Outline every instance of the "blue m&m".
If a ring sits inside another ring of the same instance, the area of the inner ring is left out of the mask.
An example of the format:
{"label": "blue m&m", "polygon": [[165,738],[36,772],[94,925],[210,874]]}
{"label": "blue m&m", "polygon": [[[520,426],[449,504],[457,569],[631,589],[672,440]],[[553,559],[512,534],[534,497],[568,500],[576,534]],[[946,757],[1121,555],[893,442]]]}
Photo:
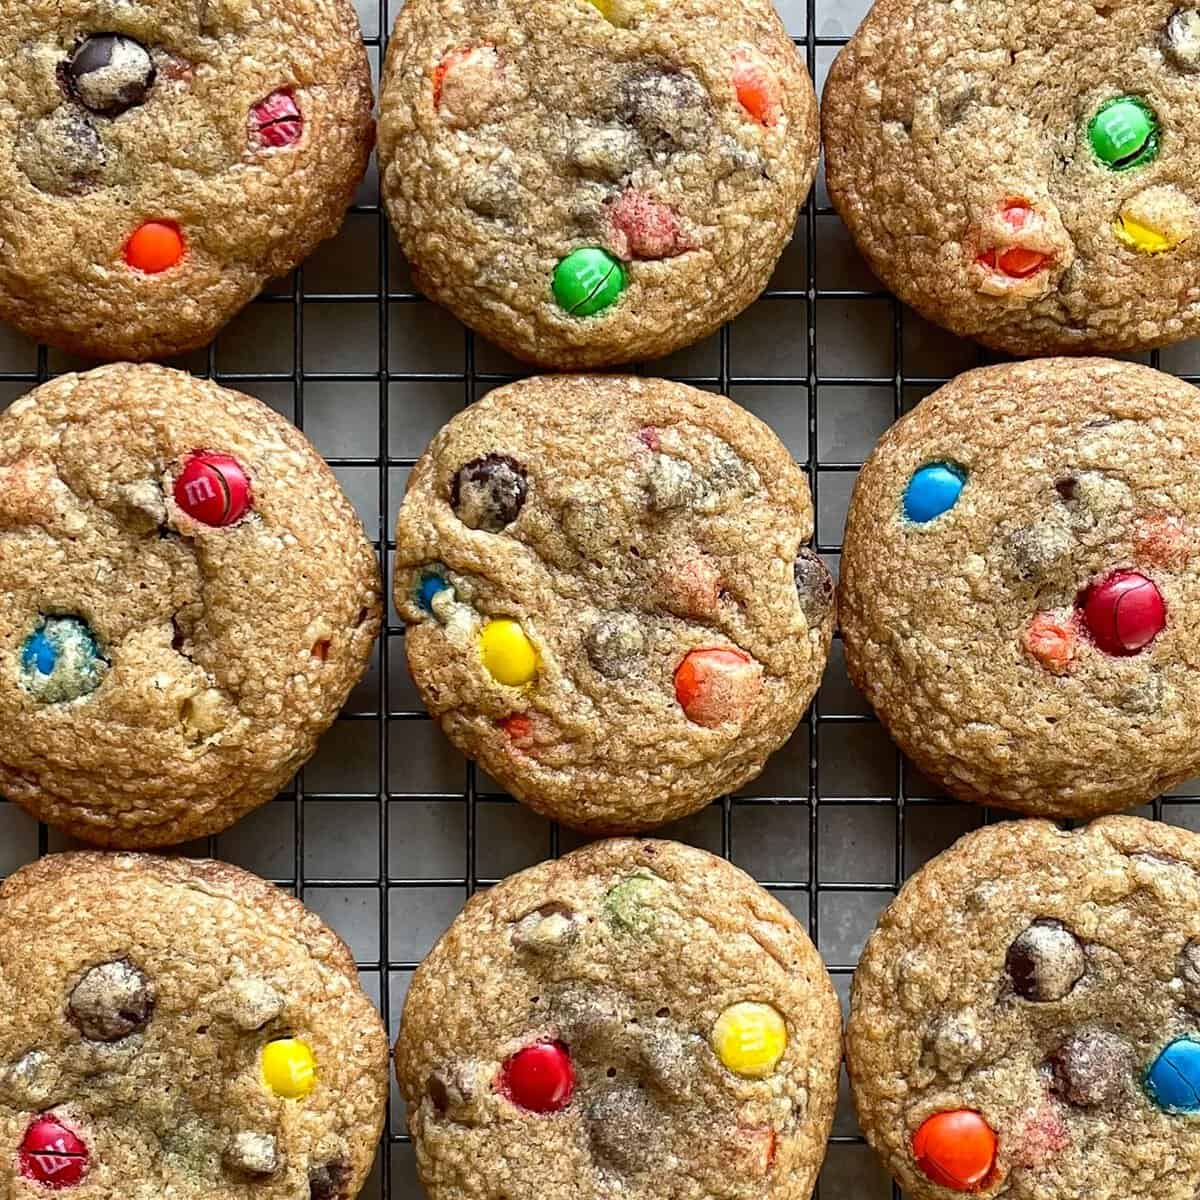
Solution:
{"label": "blue m&m", "polygon": [[51,616],[45,618],[27,637],[20,654],[20,679],[22,686],[38,700],[44,703],[63,703],[81,698],[99,687],[109,667],[87,622],[77,616]]}
{"label": "blue m&m", "polygon": [[438,594],[444,591],[452,590],[450,583],[443,575],[433,572],[427,572],[420,579],[417,585],[415,596],[418,606],[428,613],[433,613],[433,601]]}
{"label": "blue m&m", "polygon": [[1149,1069],[1145,1079],[1145,1087],[1149,1097],[1161,1108],[1170,1113],[1200,1113],[1200,1042],[1191,1038],[1181,1038],[1166,1046]]}
{"label": "blue m&m", "polygon": [[903,504],[904,515],[910,521],[920,524],[928,523],[952,508],[957,501],[966,481],[966,471],[957,465],[946,463],[932,463],[921,467],[914,473],[904,493]]}

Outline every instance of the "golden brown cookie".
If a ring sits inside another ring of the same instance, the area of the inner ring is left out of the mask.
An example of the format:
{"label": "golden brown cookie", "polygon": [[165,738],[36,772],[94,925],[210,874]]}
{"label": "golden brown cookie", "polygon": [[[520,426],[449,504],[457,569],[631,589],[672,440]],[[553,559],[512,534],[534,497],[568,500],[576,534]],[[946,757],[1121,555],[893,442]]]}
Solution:
{"label": "golden brown cookie", "polygon": [[875,1150],[911,1200],[941,1200],[959,1193],[1019,1200],[1127,1199],[1193,1200],[1200,1188],[1200,1145],[1195,1138],[1195,1115],[1200,1109],[1200,836],[1185,830],[1134,818],[1107,818],[1070,833],[1042,821],[1011,822],[974,831],[918,872],[883,915],[856,971],[846,1053],[861,1125]]}
{"label": "golden brown cookie", "polygon": [[1039,815],[1086,816],[1136,806],[1200,772],[1197,602],[1200,594],[1200,495],[1195,466],[1200,449],[1200,391],[1145,366],[1098,359],[1053,359],[970,371],[926,399],[885,434],[859,475],[849,513],[841,565],[839,612],[849,672],[900,746],[926,775],[959,798]]}
{"label": "golden brown cookie", "polygon": [[94,844],[128,847],[164,845],[225,829],[248,810],[272,798],[305,762],[364,671],[382,620],[378,565],[360,522],[332,473],[302,434],[257,400],[161,367],[121,365],[57,379],[13,404],[0,418],[0,790],[38,817]]}
{"label": "golden brown cookie", "polygon": [[822,106],[828,192],[873,271],[897,294],[931,320],[1013,354],[1132,351],[1169,344],[1200,333],[1200,209],[1195,184],[1200,165],[1196,116],[1200,82],[1200,8],[1194,0],[1093,3],[1083,0],[990,0],[962,5],[932,0],[879,0],[831,68]]}
{"label": "golden brown cookie", "polygon": [[179,0],[96,4],[85,0],[0,0],[0,197],[0,316],[34,338],[95,357],[142,359],[169,355],[203,345],[274,276],[284,275],[338,228],[366,167],[373,139],[372,91],[361,31],[350,0]]}
{"label": "golden brown cookie", "polygon": [[375,1157],[388,1092],[387,1037],[378,1014],[359,986],[353,958],[337,936],[300,903],[238,867],[209,861],[84,853],[53,856],[15,873],[0,890],[0,1157],[5,1164],[0,1193],[12,1199],[53,1195],[91,1200],[154,1200],[167,1194],[186,1200],[350,1200],[359,1190]]}
{"label": "golden brown cookie", "polygon": [[425,703],[452,741],[531,808],[594,832],[639,832],[693,811],[756,776],[796,727],[819,682],[833,630],[833,586],[823,563],[808,547],[813,511],[806,480],[784,447],[763,423],[725,398],[661,380],[616,376],[539,377],[496,390],[458,416],[441,431],[413,470],[397,526],[395,605],[407,624],[408,663]]}
{"label": "golden brown cookie", "polygon": [[806,69],[769,0],[745,0],[734,7],[716,0],[409,0],[400,12],[387,57],[380,117],[381,183],[389,214],[422,291],[518,358],[557,368],[592,367],[655,357],[700,340],[761,294],[792,231],[817,166],[817,103]]}
{"label": "golden brown cookie", "polygon": [[842,1038],[838,1005],[824,965],[797,920],[741,871],[703,851],[664,841],[610,841],[531,868],[476,896],[417,971],[408,994],[395,1058],[420,1174],[431,1200],[482,1200],[499,1195],[664,1200],[717,1195],[735,1200],[808,1200],[822,1160],[836,1096]]}

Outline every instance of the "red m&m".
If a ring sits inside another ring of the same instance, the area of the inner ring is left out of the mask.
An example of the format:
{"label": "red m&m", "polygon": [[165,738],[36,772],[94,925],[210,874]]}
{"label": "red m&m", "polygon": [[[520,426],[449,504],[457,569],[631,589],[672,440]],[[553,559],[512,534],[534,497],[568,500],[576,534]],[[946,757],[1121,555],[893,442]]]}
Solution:
{"label": "red m&m", "polygon": [[568,1050],[563,1044],[556,1042],[539,1042],[524,1048],[506,1060],[502,1068],[500,1086],[502,1094],[519,1107],[532,1112],[545,1114],[561,1111],[569,1103],[574,1090],[574,1071]]}
{"label": "red m&m", "polygon": [[761,688],[762,668],[746,652],[734,647],[710,647],[689,651],[675,673],[674,682],[677,701],[690,721],[705,727],[716,727],[725,722],[741,720],[752,706]]}
{"label": "red m&m", "polygon": [[291,90],[278,90],[252,107],[250,116],[251,136],[264,147],[279,148],[291,145],[299,141],[303,133],[304,120]]}
{"label": "red m&m", "polygon": [[252,500],[249,480],[242,466],[231,456],[199,451],[188,459],[175,482],[174,499],[179,508],[196,522],[215,527],[229,526],[242,519],[251,507]]}
{"label": "red m&m", "polygon": [[1080,604],[1084,625],[1099,650],[1115,656],[1127,656],[1137,653],[1151,643],[1166,624],[1166,606],[1160,591],[1150,579],[1136,571],[1122,570],[1114,573],[1090,587],[1083,596]]}
{"label": "red m&m", "polygon": [[21,1176],[53,1189],[73,1187],[81,1182],[87,1170],[89,1155],[87,1144],[53,1115],[44,1115],[35,1119],[29,1127],[19,1149],[18,1164]]}
{"label": "red m&m", "polygon": [[985,1184],[996,1166],[997,1136],[983,1117],[975,1111],[962,1109],[940,1112],[929,1118],[920,1126],[913,1138],[912,1149],[918,1166],[936,1184],[959,1191],[972,1191]]}

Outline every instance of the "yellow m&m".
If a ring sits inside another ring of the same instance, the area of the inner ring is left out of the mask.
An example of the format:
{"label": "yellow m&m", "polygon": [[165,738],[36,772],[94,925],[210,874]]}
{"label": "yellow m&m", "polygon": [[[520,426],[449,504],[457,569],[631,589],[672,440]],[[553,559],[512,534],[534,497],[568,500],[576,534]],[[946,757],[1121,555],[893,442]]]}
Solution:
{"label": "yellow m&m", "polygon": [[724,1011],[714,1025],[711,1036],[712,1047],[725,1068],[742,1077],[760,1079],[770,1075],[783,1057],[787,1044],[787,1033],[784,1019],[776,1009],[765,1003],[743,1002],[734,1005]]}
{"label": "yellow m&m", "polygon": [[305,1042],[294,1038],[285,1038],[270,1042],[264,1047],[262,1057],[262,1077],[268,1088],[277,1095],[286,1099],[302,1099],[312,1091],[316,1082],[315,1058],[311,1049]]}
{"label": "yellow m&m", "polygon": [[509,686],[521,686],[533,680],[538,670],[538,657],[535,648],[518,623],[509,619],[499,619],[488,622],[480,634],[479,647],[483,664],[492,677],[502,684]]}

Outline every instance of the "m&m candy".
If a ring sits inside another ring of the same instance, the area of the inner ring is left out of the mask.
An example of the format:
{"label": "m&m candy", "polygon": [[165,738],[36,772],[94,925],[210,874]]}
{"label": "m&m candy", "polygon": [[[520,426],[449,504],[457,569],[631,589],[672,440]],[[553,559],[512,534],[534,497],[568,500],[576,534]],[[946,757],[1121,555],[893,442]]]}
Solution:
{"label": "m&m candy", "polygon": [[961,1109],[940,1112],[929,1118],[918,1129],[913,1139],[912,1150],[918,1166],[935,1184],[959,1191],[970,1191],[982,1186],[994,1170],[997,1150],[997,1137],[985,1119],[976,1111]]}
{"label": "m&m candy", "polygon": [[22,647],[20,662],[20,679],[25,690],[44,703],[64,703],[76,700],[96,690],[108,672],[109,664],[102,654],[97,639],[86,621],[76,616],[48,616],[27,637]]}
{"label": "m&m candy", "polygon": [[736,47],[732,53],[732,80],[739,103],[749,116],[760,125],[768,128],[777,124],[783,112],[776,75],[762,54],[753,47],[744,45]]}
{"label": "m&m candy", "polygon": [[616,258],[603,249],[592,247],[575,250],[561,260],[553,272],[552,289],[557,305],[570,315],[583,317],[598,314],[615,303],[627,286],[627,276],[624,268]]}
{"label": "m&m candy", "polygon": [[1106,653],[1116,656],[1127,656],[1139,652],[1151,643],[1166,624],[1166,606],[1160,591],[1150,579],[1135,571],[1122,570],[1116,572],[1089,588],[1082,599],[1081,610],[1084,625],[1097,647]]}
{"label": "m&m candy", "polygon": [[772,1074],[785,1053],[788,1042],[786,1024],[781,1014],[771,1005],[755,1002],[740,1002],[723,1011],[712,1028],[711,1041],[715,1053],[725,1067],[741,1077],[760,1079]]}
{"label": "m&m candy", "polygon": [[303,134],[304,120],[291,90],[283,89],[274,92],[252,107],[250,114],[251,137],[264,147],[281,148],[297,143]]}
{"label": "m&m candy", "polygon": [[484,667],[496,681],[507,686],[517,687],[531,682],[537,674],[539,663],[537,652],[530,640],[516,621],[498,618],[487,623],[480,634],[479,647]]}
{"label": "m&m candy", "polygon": [[1095,156],[1111,170],[1122,171],[1146,164],[1154,159],[1158,153],[1159,133],[1157,116],[1145,101],[1136,97],[1124,96],[1109,100],[1097,110],[1088,125],[1088,137]]}
{"label": "m&m candy", "polygon": [[177,265],[185,256],[186,244],[182,233],[176,223],[161,221],[151,221],[140,226],[127,241],[124,252],[125,260],[130,267],[145,274],[159,274]]}
{"label": "m&m candy", "polygon": [[62,1189],[78,1185],[86,1174],[89,1160],[88,1147],[80,1137],[55,1116],[47,1114],[35,1118],[27,1130],[19,1149],[18,1165],[21,1176],[51,1189]]}
{"label": "m&m candy", "polygon": [[574,1070],[568,1050],[562,1043],[546,1041],[527,1046],[510,1057],[502,1067],[500,1085],[501,1093],[519,1107],[532,1112],[546,1114],[560,1111],[569,1104],[575,1085]]}
{"label": "m&m candy", "polygon": [[215,527],[230,526],[241,520],[251,508],[251,491],[248,476],[238,461],[229,455],[199,452],[187,460],[174,485],[174,499],[179,508],[196,522]]}
{"label": "m&m candy", "polygon": [[932,463],[920,467],[912,476],[903,496],[903,511],[907,519],[918,524],[928,523],[954,507],[965,485],[967,473],[961,467],[947,463]]}
{"label": "m&m candy", "polygon": [[447,579],[442,575],[435,572],[428,572],[421,576],[417,585],[415,593],[416,602],[421,609],[429,613],[434,613],[433,603],[436,596],[445,591],[453,590]]}
{"label": "m&m candy", "polygon": [[1170,1113],[1200,1113],[1200,1041],[1183,1037],[1171,1043],[1162,1050],[1148,1071],[1145,1080],[1145,1087],[1149,1097],[1161,1108]]}
{"label": "m&m candy", "polygon": [[308,1044],[298,1038],[282,1038],[270,1042],[264,1047],[262,1055],[262,1076],[267,1087],[278,1096],[287,1099],[301,1099],[311,1093],[316,1083],[316,1068],[314,1055]]}
{"label": "m&m candy", "polygon": [[711,728],[729,722],[741,720],[751,708],[761,688],[763,668],[742,649],[729,646],[696,649],[689,651],[675,672],[674,681],[676,698],[688,719],[696,724]]}

